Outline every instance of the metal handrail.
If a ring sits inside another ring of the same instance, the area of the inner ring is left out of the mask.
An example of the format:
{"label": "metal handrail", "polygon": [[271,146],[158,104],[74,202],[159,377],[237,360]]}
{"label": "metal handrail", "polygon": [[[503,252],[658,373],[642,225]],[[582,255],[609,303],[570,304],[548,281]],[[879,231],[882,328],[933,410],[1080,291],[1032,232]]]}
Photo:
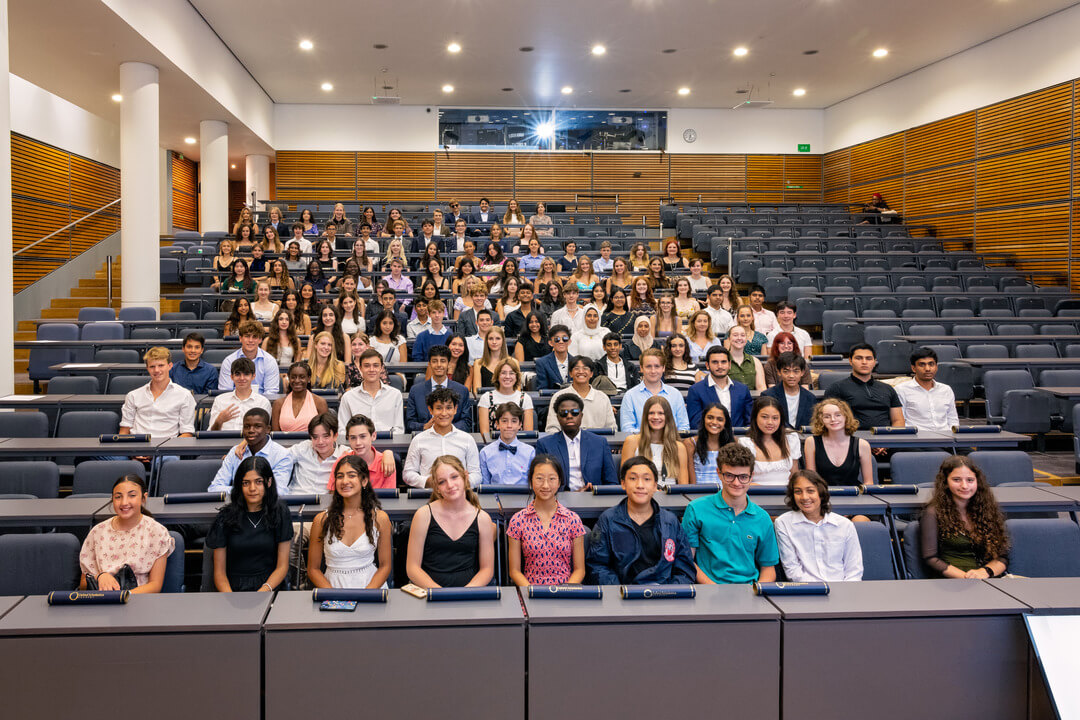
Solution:
{"label": "metal handrail", "polygon": [[89,217],[93,216],[114,205],[121,203],[119,198],[79,218],[73,222],[14,252],[12,256],[16,256],[61,233],[73,227]]}

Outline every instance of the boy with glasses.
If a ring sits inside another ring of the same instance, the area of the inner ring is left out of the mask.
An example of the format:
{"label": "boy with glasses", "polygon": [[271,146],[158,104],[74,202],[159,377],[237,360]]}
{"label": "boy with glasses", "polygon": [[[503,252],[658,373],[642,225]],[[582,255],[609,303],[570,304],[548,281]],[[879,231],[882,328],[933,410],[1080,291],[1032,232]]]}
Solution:
{"label": "boy with glasses", "polygon": [[570,339],[570,330],[566,325],[556,324],[550,329],[548,342],[553,351],[535,360],[536,383],[538,389],[554,389],[563,387],[570,380],[569,376],[570,356],[568,351]]}
{"label": "boy with glasses", "polygon": [[611,450],[606,439],[594,433],[581,429],[584,411],[584,401],[576,393],[561,396],[554,408],[560,431],[540,438],[536,446],[536,453],[556,456],[566,471],[567,488],[572,491],[591,490],[594,484],[613,484],[617,482],[616,471]]}
{"label": "boy with glasses", "polygon": [[721,492],[692,501],[684,513],[682,524],[694,553],[698,584],[731,584],[776,581],[775,565],[779,562],[779,551],[772,522],[767,512],[748,499],[747,493],[752,477],[755,460],[753,451],[736,443],[729,443],[718,450],[717,465],[722,487]]}

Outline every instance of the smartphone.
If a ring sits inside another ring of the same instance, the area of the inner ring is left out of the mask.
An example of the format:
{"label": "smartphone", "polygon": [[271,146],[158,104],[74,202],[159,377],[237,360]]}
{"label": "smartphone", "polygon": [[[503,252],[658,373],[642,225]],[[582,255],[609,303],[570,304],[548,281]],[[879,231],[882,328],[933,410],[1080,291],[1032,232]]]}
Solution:
{"label": "smartphone", "polygon": [[357,601],[328,600],[322,602],[320,606],[320,610],[325,611],[339,611],[346,612],[355,610],[357,606]]}
{"label": "smartphone", "polygon": [[427,594],[427,590],[411,583],[401,587],[401,590],[417,598],[422,599],[426,598]]}

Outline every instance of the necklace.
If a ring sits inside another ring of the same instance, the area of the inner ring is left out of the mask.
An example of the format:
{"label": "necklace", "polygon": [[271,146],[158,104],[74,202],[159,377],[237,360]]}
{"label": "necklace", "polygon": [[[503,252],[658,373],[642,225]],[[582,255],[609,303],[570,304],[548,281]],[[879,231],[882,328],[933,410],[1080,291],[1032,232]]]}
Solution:
{"label": "necklace", "polygon": [[248,522],[252,525],[252,527],[257,529],[257,528],[261,523],[264,516],[261,516],[257,522],[252,522],[251,518],[247,517]]}

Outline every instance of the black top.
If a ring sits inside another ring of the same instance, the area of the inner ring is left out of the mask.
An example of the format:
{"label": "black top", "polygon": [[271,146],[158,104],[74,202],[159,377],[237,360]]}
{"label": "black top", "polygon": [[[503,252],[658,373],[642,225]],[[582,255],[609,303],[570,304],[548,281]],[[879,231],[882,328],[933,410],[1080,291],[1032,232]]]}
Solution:
{"label": "black top", "polygon": [[628,310],[620,315],[609,312],[605,312],[602,316],[600,325],[619,335],[632,333],[633,329],[633,323],[635,319],[635,315]]}
{"label": "black top", "polygon": [[[929,506],[924,509],[920,519],[920,540],[922,559],[933,576],[939,577],[944,576],[944,571],[951,565],[965,572],[982,567],[996,558],[988,557],[985,548],[977,545],[965,534],[945,536],[940,534],[935,508]],[[998,558],[1008,567],[1009,561],[1008,555]]]}
{"label": "black top", "polygon": [[853,486],[861,483],[861,471],[858,453],[859,439],[854,436],[849,436],[849,443],[847,453],[843,462],[839,466],[833,465],[824,447],[822,435],[814,435],[815,463],[817,471],[829,486]]}
{"label": "black top", "polygon": [[669,272],[676,269],[685,267],[681,258],[677,258],[672,261],[665,257],[661,258],[661,259],[665,272]]}
{"label": "black top", "polygon": [[523,340],[519,340],[519,344],[523,347],[523,354],[525,362],[532,361],[551,353],[551,348],[546,342],[534,340],[531,335],[527,335]]}
{"label": "black top", "polygon": [[226,574],[233,592],[256,591],[267,581],[277,564],[278,544],[292,540],[293,530],[288,507],[280,500],[276,507],[265,514],[261,511],[255,513],[245,512],[238,530],[226,526],[223,513],[219,513],[205,540],[206,545],[213,549],[226,548]]}
{"label": "black top", "polygon": [[903,407],[894,387],[871,378],[868,382],[864,382],[851,375],[833,384],[826,391],[825,396],[843,400],[849,404],[856,419],[859,423],[860,429],[869,429],[873,427],[889,426],[891,422],[889,409]]}
{"label": "black top", "polygon": [[479,571],[479,534],[478,521],[479,509],[474,520],[458,540],[451,540],[441,527],[433,512],[425,540],[421,569],[442,587],[464,587]]}
{"label": "black top", "polygon": [[480,383],[481,387],[494,387],[495,385],[493,372],[481,364],[480,373]]}
{"label": "black top", "polygon": [[659,564],[661,555],[661,543],[659,533],[656,526],[656,514],[654,513],[648,520],[641,524],[633,523],[634,530],[641,544],[642,552],[638,559],[631,567],[628,574],[628,578],[635,578],[641,573]]}

